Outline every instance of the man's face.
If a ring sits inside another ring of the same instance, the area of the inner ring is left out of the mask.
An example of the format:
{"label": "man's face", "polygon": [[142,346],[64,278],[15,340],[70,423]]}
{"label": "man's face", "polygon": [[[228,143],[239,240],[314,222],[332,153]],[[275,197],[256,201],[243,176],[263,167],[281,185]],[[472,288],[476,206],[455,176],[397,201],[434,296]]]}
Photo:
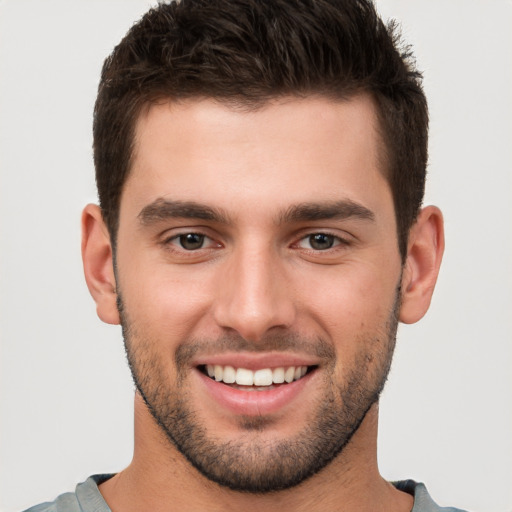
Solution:
{"label": "man's face", "polygon": [[234,489],[262,492],[294,486],[329,463],[349,440],[380,393],[389,368],[395,339],[401,270],[391,189],[381,173],[374,106],[367,97],[359,97],[344,103],[320,98],[279,100],[253,112],[234,110],[209,100],[156,105],[140,118],[136,132],[133,167],[122,194],[116,260],[117,288],[127,351],[137,387],[167,438],[208,478]]}

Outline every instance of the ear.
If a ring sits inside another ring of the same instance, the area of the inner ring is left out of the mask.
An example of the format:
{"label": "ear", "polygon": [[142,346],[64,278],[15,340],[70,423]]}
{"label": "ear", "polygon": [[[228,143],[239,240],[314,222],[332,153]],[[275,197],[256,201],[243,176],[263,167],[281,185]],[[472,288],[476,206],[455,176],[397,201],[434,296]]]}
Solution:
{"label": "ear", "polygon": [[98,316],[103,321],[110,324],[119,324],[120,320],[116,302],[117,298],[115,277],[113,265],[113,253],[109,234],[100,209],[97,205],[89,204],[85,208],[82,214],[82,257],[86,282],[89,290],[96,303]]}
{"label": "ear", "polygon": [[421,319],[428,310],[436,282],[444,250],[444,236],[443,219],[441,211],[436,206],[429,206],[422,209],[415,223],[409,232],[408,250],[402,278],[402,300],[399,318],[402,323],[414,323]]}

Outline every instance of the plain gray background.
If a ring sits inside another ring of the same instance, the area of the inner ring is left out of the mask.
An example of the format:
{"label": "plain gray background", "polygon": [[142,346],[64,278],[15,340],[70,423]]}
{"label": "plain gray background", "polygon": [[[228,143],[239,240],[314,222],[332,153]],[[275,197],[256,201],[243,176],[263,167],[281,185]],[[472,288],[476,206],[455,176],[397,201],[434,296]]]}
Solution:
{"label": "plain gray background", "polygon": [[[79,221],[82,206],[96,199],[91,152],[92,109],[102,61],[134,21],[147,9],[149,2],[141,0],[0,0],[0,286],[1,382],[0,510],[14,512],[41,501],[51,500],[91,474],[121,470],[131,460],[133,387],[124,359],[120,328],[100,324],[85,285],[81,269]],[[395,17],[402,22],[405,39],[414,46],[419,66],[425,73],[425,86],[431,109],[430,171],[426,203],[438,204],[445,213],[447,246],[444,263],[430,312],[418,325],[400,327],[396,359],[381,403],[380,468],[387,479],[413,478],[425,482],[436,501],[480,512],[512,511],[512,178],[512,3],[508,0],[379,0],[376,4],[385,17]]]}

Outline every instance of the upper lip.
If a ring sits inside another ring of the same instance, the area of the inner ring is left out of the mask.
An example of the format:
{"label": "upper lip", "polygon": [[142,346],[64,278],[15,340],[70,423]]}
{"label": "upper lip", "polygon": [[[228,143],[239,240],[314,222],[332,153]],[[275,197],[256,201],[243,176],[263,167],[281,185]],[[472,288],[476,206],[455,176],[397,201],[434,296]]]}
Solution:
{"label": "upper lip", "polygon": [[230,366],[237,368],[245,368],[251,370],[256,370],[266,368],[272,368],[298,366],[314,366],[319,365],[319,359],[314,357],[299,354],[274,352],[257,354],[254,353],[234,352],[232,353],[226,353],[211,355],[197,356],[193,362],[193,366],[211,365]]}

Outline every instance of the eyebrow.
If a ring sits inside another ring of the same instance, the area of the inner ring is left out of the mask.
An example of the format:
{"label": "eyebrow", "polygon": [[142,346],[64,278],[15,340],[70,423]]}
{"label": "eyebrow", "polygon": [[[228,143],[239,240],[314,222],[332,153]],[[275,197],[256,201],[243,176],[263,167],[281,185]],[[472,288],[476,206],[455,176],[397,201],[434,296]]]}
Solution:
{"label": "eyebrow", "polygon": [[228,223],[228,216],[221,210],[191,201],[181,201],[158,199],[143,208],[139,214],[138,217],[143,225],[148,225],[171,218],[183,218],[198,219],[222,223]]}
{"label": "eyebrow", "polygon": [[[277,217],[277,224],[310,221],[317,221],[330,219],[341,220],[352,218],[374,221],[375,217],[374,213],[364,206],[351,200],[342,200],[331,202],[321,202],[301,203],[290,207]],[[191,201],[165,200],[160,198],[142,209],[138,216],[140,222],[144,225],[148,225],[171,218],[179,218],[198,219],[225,224],[229,224],[229,216],[220,209]]]}
{"label": "eyebrow", "polygon": [[315,221],[332,219],[333,220],[342,220],[352,218],[364,220],[374,221],[375,217],[374,213],[363,205],[347,199],[333,202],[311,203],[303,203],[292,206],[283,213],[279,219],[280,223],[308,221]]}

